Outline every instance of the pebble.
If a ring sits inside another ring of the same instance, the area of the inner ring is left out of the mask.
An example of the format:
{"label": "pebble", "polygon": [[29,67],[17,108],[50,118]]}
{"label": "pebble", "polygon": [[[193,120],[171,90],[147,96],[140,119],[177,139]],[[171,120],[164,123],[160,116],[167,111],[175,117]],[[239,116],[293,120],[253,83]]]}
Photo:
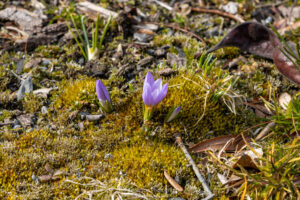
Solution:
{"label": "pebble", "polygon": [[112,157],[113,156],[109,153],[105,155],[104,159],[107,159]]}
{"label": "pebble", "polygon": [[238,3],[236,2],[228,2],[226,5],[222,6],[222,8],[224,11],[234,15],[235,14],[237,14],[238,10]]}
{"label": "pebble", "polygon": [[47,59],[44,59],[42,62],[42,64],[46,66],[50,65],[51,61]]}
{"label": "pebble", "polygon": [[41,113],[45,115],[46,114],[48,114],[48,110],[46,106],[42,106],[41,111]]}
{"label": "pebble", "polygon": [[101,114],[99,115],[86,115],[86,119],[89,121],[97,121],[104,117],[105,116]]}
{"label": "pebble", "polygon": [[29,93],[33,90],[32,77],[33,76],[29,76],[24,80],[23,80],[19,89],[17,93],[17,99],[20,100],[24,98],[25,94],[25,93]]}
{"label": "pebble", "polygon": [[15,124],[12,129],[20,129],[21,127],[21,125],[17,124]]}

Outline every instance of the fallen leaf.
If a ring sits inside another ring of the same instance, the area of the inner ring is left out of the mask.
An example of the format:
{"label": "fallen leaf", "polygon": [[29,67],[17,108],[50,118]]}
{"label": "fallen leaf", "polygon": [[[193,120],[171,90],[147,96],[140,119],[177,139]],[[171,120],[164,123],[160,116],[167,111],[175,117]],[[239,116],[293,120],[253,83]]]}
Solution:
{"label": "fallen leaf", "polygon": [[165,177],[168,181],[174,188],[180,192],[184,191],[183,190],[183,189],[170,175],[165,171],[164,170],[164,175]]}
{"label": "fallen leaf", "polygon": [[273,52],[277,46],[281,43],[280,42],[276,35],[269,29],[263,25],[259,23],[253,22],[246,22],[237,26],[226,35],[218,44],[211,48],[207,52],[209,53],[216,50],[220,48],[231,46],[237,47],[243,50],[251,53],[256,55],[271,59],[273,58]]}
{"label": "fallen leaf", "polygon": [[[207,52],[209,53],[216,50],[220,48],[231,46],[237,47],[252,54],[256,55],[273,60],[278,70],[289,79],[295,83],[300,84],[300,74],[298,70],[291,60],[285,56],[282,52],[283,46],[278,38],[275,33],[263,25],[255,22],[246,22],[237,26],[226,35],[218,44],[211,48]],[[296,50],[296,45],[291,42],[287,42],[295,54],[297,55]]]}
{"label": "fallen leaf", "polygon": [[[227,146],[224,150],[227,152],[234,152],[240,150],[245,144],[243,140],[241,135],[240,134],[236,136],[232,135],[230,135],[218,136],[218,137],[206,140],[195,145],[190,147],[189,150],[190,152],[197,153],[203,152],[209,150],[218,151],[223,149],[226,144]],[[246,138],[247,141],[250,141],[250,137]]]}
{"label": "fallen leaf", "polygon": [[[236,162],[232,164],[233,169],[234,168],[237,168],[239,165],[245,168],[249,168],[258,169],[258,168],[255,163],[255,162],[258,158],[258,156],[251,150],[247,150],[249,151],[245,151]],[[259,156],[262,156],[263,154],[263,150],[260,148],[256,148],[258,149],[254,149]]]}

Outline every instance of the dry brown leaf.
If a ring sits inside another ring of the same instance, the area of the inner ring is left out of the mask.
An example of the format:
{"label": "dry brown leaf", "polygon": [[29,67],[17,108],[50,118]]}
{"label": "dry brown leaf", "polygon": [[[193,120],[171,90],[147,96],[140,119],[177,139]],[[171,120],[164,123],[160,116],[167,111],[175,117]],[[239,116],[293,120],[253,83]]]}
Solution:
{"label": "dry brown leaf", "polygon": [[164,174],[165,177],[168,181],[174,188],[180,192],[184,191],[183,190],[183,188],[169,175],[166,171],[165,169]]}
{"label": "dry brown leaf", "polygon": [[[220,150],[226,145],[228,146],[224,149],[227,152],[234,152],[241,149],[245,144],[241,136],[241,135],[236,136],[232,135],[225,135],[223,136],[218,136],[218,137],[206,140],[195,145],[190,147],[189,150],[190,151],[194,153],[198,153],[203,152],[207,150],[219,151]],[[246,138],[247,141],[250,141],[250,137]]]}

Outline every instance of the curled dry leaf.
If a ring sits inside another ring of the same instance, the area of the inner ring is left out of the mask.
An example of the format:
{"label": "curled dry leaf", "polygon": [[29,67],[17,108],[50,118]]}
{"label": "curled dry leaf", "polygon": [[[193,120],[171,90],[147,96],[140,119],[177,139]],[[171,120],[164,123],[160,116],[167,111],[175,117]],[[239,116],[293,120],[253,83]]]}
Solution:
{"label": "curled dry leaf", "polygon": [[208,53],[216,50],[220,48],[231,46],[237,47],[243,50],[251,53],[256,55],[271,59],[273,58],[273,52],[276,46],[280,45],[280,42],[276,35],[269,29],[263,25],[259,23],[251,22],[246,22],[237,26],[232,30],[216,45],[208,50]]}
{"label": "curled dry leaf", "polygon": [[[234,152],[240,150],[245,144],[243,140],[241,135],[240,134],[236,136],[232,135],[230,135],[218,136],[218,137],[206,140],[190,147],[189,150],[190,151],[194,153],[200,153],[209,150],[218,151],[223,149],[226,144],[226,146],[224,150],[227,152]],[[250,137],[246,138],[247,141],[250,141]]]}
{"label": "curled dry leaf", "polygon": [[[257,162],[255,162],[258,158],[258,157],[253,151],[249,150],[247,151],[245,151],[241,157],[234,163],[232,165],[233,168],[238,168],[236,167],[241,166],[245,168],[249,168],[258,169],[258,168],[255,163]],[[258,149],[254,149],[259,156],[261,156],[263,155],[263,151],[262,148],[256,148]]]}
{"label": "curled dry leaf", "polygon": [[[207,52],[209,53],[216,50],[220,48],[231,46],[237,47],[252,54],[256,55],[273,60],[275,64],[279,71],[289,79],[295,83],[300,84],[300,74],[297,68],[292,61],[287,58],[282,51],[282,45],[276,34],[269,29],[265,26],[261,24],[254,22],[246,22],[237,26],[224,37],[218,44],[211,48]],[[295,44],[289,41],[289,45],[295,53]]]}
{"label": "curled dry leaf", "polygon": [[183,190],[183,189],[170,175],[165,171],[164,170],[164,175],[165,177],[168,181],[174,188],[180,192],[184,191]]}

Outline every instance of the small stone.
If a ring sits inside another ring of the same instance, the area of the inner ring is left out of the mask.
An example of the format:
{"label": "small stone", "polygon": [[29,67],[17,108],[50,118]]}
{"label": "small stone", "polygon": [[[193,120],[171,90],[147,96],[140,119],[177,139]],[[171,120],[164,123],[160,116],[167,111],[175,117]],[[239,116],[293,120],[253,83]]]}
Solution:
{"label": "small stone", "polygon": [[25,127],[33,125],[33,121],[34,115],[32,114],[23,114],[25,115],[21,115],[17,117],[17,119],[20,123],[22,126],[23,127]]}
{"label": "small stone", "polygon": [[25,59],[23,58],[17,62],[16,67],[16,72],[17,74],[21,74],[23,70]]}
{"label": "small stone", "polygon": [[159,49],[155,50],[154,55],[158,57],[164,56],[166,54],[166,50],[163,48],[157,48]]}
{"label": "small stone", "polygon": [[46,114],[48,114],[48,110],[46,106],[42,106],[41,111],[41,113],[45,115]]}
{"label": "small stone", "polygon": [[219,32],[219,27],[215,26],[215,27],[210,28],[206,31],[204,33],[207,38],[214,37],[214,36],[218,36]]}
{"label": "small stone", "polygon": [[20,100],[24,98],[25,94],[25,93],[29,93],[33,90],[32,77],[31,75],[29,76],[24,80],[23,80],[19,89],[17,93],[17,99]]}
{"label": "small stone", "polygon": [[234,15],[237,14],[238,10],[238,3],[236,2],[228,2],[226,5],[222,6],[222,8],[224,11]]}
{"label": "small stone", "polygon": [[89,121],[97,121],[104,117],[105,116],[101,114],[99,115],[86,115],[86,119]]}
{"label": "small stone", "polygon": [[42,64],[46,66],[50,65],[51,61],[47,59],[44,59],[42,62]]}
{"label": "small stone", "polygon": [[176,74],[177,72],[171,68],[166,68],[161,70],[157,73],[160,75],[166,77]]}
{"label": "small stone", "polygon": [[113,156],[109,153],[105,155],[104,159],[107,159],[112,157]]}
{"label": "small stone", "polygon": [[81,57],[78,62],[78,64],[83,65],[85,61],[83,57]]}
{"label": "small stone", "polygon": [[21,125],[17,124],[15,124],[12,129],[20,129],[21,127]]}
{"label": "small stone", "polygon": [[79,122],[81,123],[78,123],[79,130],[82,131],[85,129],[84,123],[83,122]]}

